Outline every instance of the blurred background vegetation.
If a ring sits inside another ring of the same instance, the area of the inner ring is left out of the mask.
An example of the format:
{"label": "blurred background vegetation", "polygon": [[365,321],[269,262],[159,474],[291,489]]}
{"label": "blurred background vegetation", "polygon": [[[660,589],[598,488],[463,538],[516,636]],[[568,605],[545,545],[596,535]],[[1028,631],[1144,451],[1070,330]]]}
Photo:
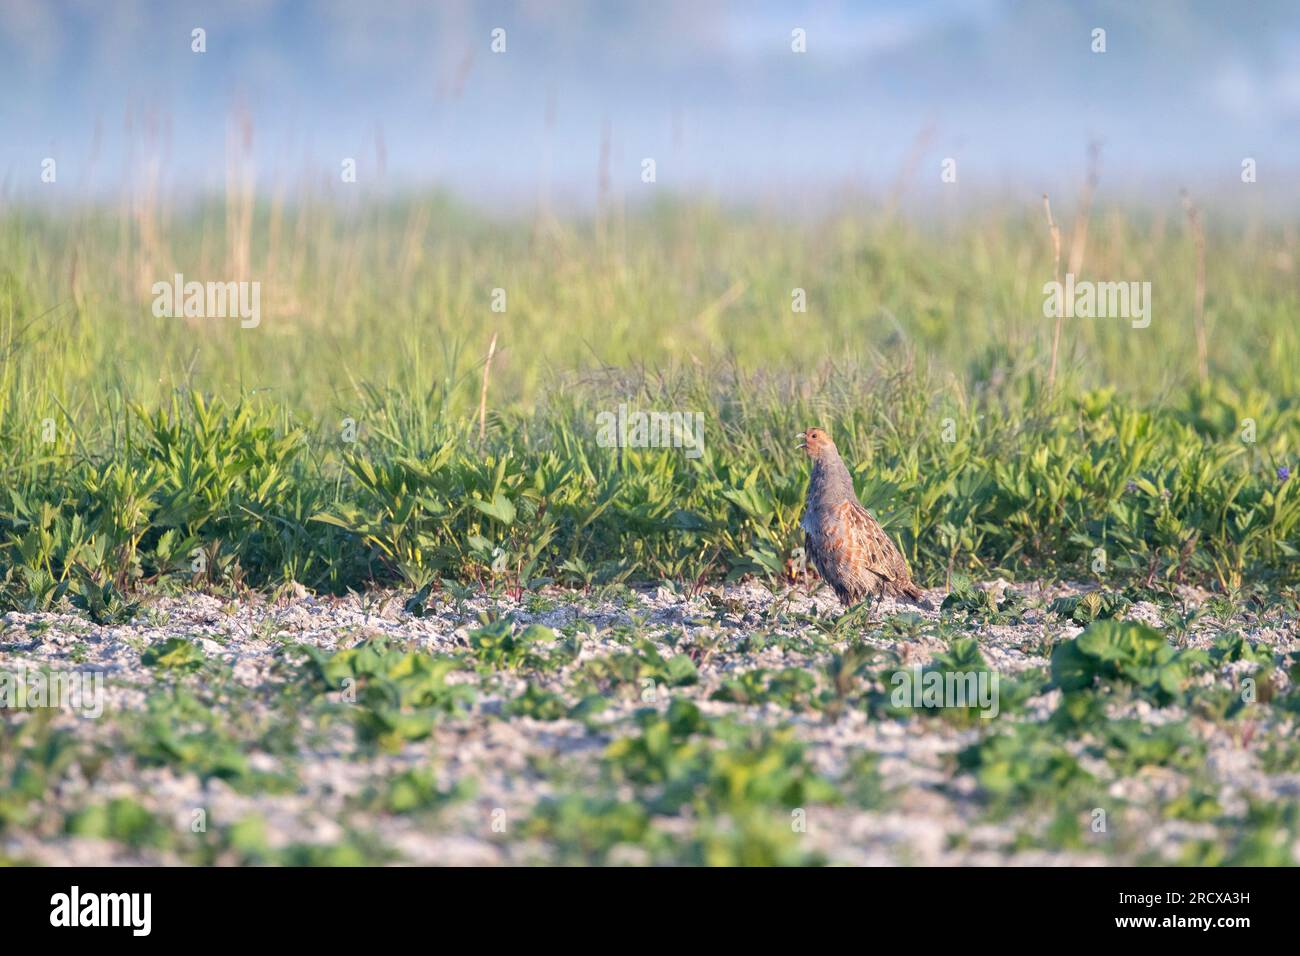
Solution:
{"label": "blurred background vegetation", "polygon": [[[0,566],[11,604],[40,606],[78,589],[129,588],[139,581],[270,584],[291,579],[327,589],[470,578],[520,590],[556,580],[585,585],[618,579],[694,582],[750,573],[775,582],[797,573],[806,464],[793,448],[795,432],[815,422],[832,429],[869,505],[898,537],[926,584],[945,584],[955,571],[1021,576],[1063,573],[1144,583],[1193,579],[1228,589],[1295,580],[1297,505],[1290,476],[1297,440],[1296,238],[1290,227],[1219,216],[1205,232],[1205,300],[1197,309],[1198,234],[1185,210],[1058,209],[1066,268],[1097,281],[1150,281],[1152,324],[1140,330],[1122,318],[1063,320],[1056,382],[1049,381],[1055,320],[1043,317],[1043,286],[1057,268],[1042,203],[990,205],[977,216],[904,217],[890,204],[848,199],[833,217],[794,220],[717,204],[671,202],[577,218],[493,219],[436,196],[349,210],[326,202],[260,204],[248,195],[221,208],[83,207],[60,214],[5,211],[0,291],[0,442],[8,500],[0,506]],[[190,280],[249,278],[261,282],[261,324],[244,330],[236,318],[155,318],[149,286],[178,272]],[[679,449],[609,449],[598,446],[596,416],[625,402],[634,409],[705,414],[704,455],[692,461]],[[1198,322],[1207,346],[1204,378],[1198,360]],[[494,289],[505,290],[505,311],[492,310]],[[794,309],[794,289],[805,291],[807,312]]]}

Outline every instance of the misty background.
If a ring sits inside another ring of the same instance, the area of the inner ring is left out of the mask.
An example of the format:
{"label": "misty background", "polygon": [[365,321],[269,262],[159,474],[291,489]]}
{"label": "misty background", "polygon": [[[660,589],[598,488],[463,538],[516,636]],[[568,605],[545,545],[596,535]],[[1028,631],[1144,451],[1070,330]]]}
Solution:
{"label": "misty background", "polygon": [[[225,188],[232,154],[241,154],[260,191],[308,184],[319,192],[390,193],[435,187],[487,208],[586,208],[606,192],[633,203],[653,191],[641,182],[641,159],[655,158],[659,191],[800,209],[851,192],[875,194],[903,188],[914,201],[952,202],[954,194],[1035,196],[1080,183],[1090,141],[1102,145],[1100,199],[1175,198],[1179,186],[1272,210],[1295,201],[1300,124],[1300,9],[1294,3],[1128,2],[1047,3],[1010,0],[881,0],[877,2],[388,2],[256,0],[203,4],[157,0],[0,0],[0,196],[15,202],[123,196],[147,178],[163,195],[196,198]],[[1248,156],[1258,163],[1258,182],[1242,194],[1241,163]],[[57,160],[57,191],[39,178],[46,156]],[[344,158],[356,159],[357,186],[339,181]],[[956,160],[957,187],[940,182],[941,162]],[[207,53],[191,52],[191,30],[205,29]],[[807,53],[790,50],[795,28],[806,30]],[[495,28],[506,30],[506,53],[490,51]],[[1092,52],[1094,28],[1106,30],[1106,53]]]}

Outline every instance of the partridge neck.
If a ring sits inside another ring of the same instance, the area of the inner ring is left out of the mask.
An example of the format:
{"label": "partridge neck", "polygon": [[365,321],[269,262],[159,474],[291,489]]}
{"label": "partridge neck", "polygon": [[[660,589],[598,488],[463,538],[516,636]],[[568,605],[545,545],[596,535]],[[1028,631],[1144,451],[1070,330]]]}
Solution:
{"label": "partridge neck", "polygon": [[855,497],[851,476],[839,455],[831,450],[815,459],[809,490],[809,500],[831,504]]}

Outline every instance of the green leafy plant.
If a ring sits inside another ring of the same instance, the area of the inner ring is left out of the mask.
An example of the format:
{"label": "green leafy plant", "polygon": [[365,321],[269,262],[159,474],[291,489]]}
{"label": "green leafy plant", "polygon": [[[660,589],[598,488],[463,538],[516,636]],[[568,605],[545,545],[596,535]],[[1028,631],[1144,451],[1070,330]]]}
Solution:
{"label": "green leafy plant", "polygon": [[1192,650],[1176,650],[1156,629],[1131,621],[1099,620],[1089,625],[1077,638],[1059,643],[1053,649],[1051,671],[1054,684],[1068,694],[1090,689],[1100,684],[1133,686],[1163,706],[1181,695],[1188,680],[1209,659],[1203,652]]}
{"label": "green leafy plant", "polygon": [[79,565],[74,568],[75,575],[72,583],[70,600],[73,606],[85,612],[94,623],[102,625],[118,624],[128,622],[139,609],[139,603],[129,601],[121,590],[110,581],[97,582],[90,571]]}
{"label": "green leafy plant", "polygon": [[345,704],[356,706],[355,720],[361,740],[387,750],[398,750],[405,742],[427,738],[439,717],[457,713],[468,707],[476,697],[473,685],[449,683],[448,676],[463,665],[455,658],[393,648],[385,638],[367,638],[356,646],[329,654],[307,644],[299,648],[307,657],[308,674],[321,690],[335,692]]}
{"label": "green leafy plant", "polygon": [[141,662],[147,666],[164,670],[185,671],[194,671],[202,667],[206,658],[199,646],[189,640],[179,637],[171,637],[158,644],[151,646],[141,655]]}
{"label": "green leafy plant", "polygon": [[1131,605],[1132,601],[1122,593],[1098,590],[1087,592],[1081,595],[1059,598],[1051,602],[1049,610],[1076,624],[1085,625],[1095,620],[1120,617]]}
{"label": "green leafy plant", "polygon": [[1090,787],[1095,781],[1057,737],[1040,725],[1021,724],[1006,732],[991,735],[961,751],[957,759],[959,768],[973,774],[984,793],[994,802],[1008,808],[1033,804],[1044,797],[1067,790]]}
{"label": "green leafy plant", "polygon": [[524,666],[539,667],[541,662],[537,652],[539,645],[553,643],[557,637],[551,629],[539,624],[530,624],[521,628],[508,618],[489,621],[469,633],[469,641],[477,660],[492,670],[514,670]]}

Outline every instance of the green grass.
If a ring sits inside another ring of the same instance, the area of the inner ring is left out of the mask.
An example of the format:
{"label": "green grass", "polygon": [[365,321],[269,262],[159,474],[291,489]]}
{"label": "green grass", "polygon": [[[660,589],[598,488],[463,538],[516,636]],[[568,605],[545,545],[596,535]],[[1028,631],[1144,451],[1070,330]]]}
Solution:
{"label": "green grass", "polygon": [[[659,205],[616,224],[573,223],[546,232],[474,217],[443,200],[411,200],[350,218],[325,206],[259,210],[250,237],[250,277],[263,282],[263,324],[243,330],[236,319],[155,319],[147,286],[177,270],[194,279],[227,279],[220,214],[202,208],[168,217],[149,244],[101,208],[50,216],[9,209],[0,227],[0,437],[0,605],[45,608],[68,596],[102,622],[128,615],[138,583],[272,586],[292,580],[332,592],[379,583],[421,588],[471,580],[519,592],[553,581],[582,586],[661,579],[689,587],[732,574],[779,578],[801,544],[797,526],[808,472],[792,436],[810,423],[830,426],[868,504],[898,538],[923,582],[942,585],[955,574],[1068,575],[1115,583],[1196,580],[1225,590],[1296,583],[1300,497],[1278,468],[1295,466],[1300,424],[1298,298],[1285,235],[1229,222],[1209,234],[1211,379],[1199,384],[1191,332],[1191,244],[1179,228],[1145,214],[1103,210],[1094,223],[1086,276],[1153,282],[1153,324],[1139,331],[1118,320],[1066,320],[1062,379],[1050,393],[1045,382],[1052,322],[1041,315],[1050,254],[1038,220],[998,211],[918,228],[884,221],[871,209],[852,209],[833,220],[801,225],[702,206]],[[704,454],[599,447],[596,416],[624,402],[641,409],[704,414]],[[493,332],[503,346],[490,371],[485,438],[477,436],[482,357]],[[791,313],[790,289],[807,289],[809,312]],[[507,289],[507,312],[491,312],[491,289]]]}

